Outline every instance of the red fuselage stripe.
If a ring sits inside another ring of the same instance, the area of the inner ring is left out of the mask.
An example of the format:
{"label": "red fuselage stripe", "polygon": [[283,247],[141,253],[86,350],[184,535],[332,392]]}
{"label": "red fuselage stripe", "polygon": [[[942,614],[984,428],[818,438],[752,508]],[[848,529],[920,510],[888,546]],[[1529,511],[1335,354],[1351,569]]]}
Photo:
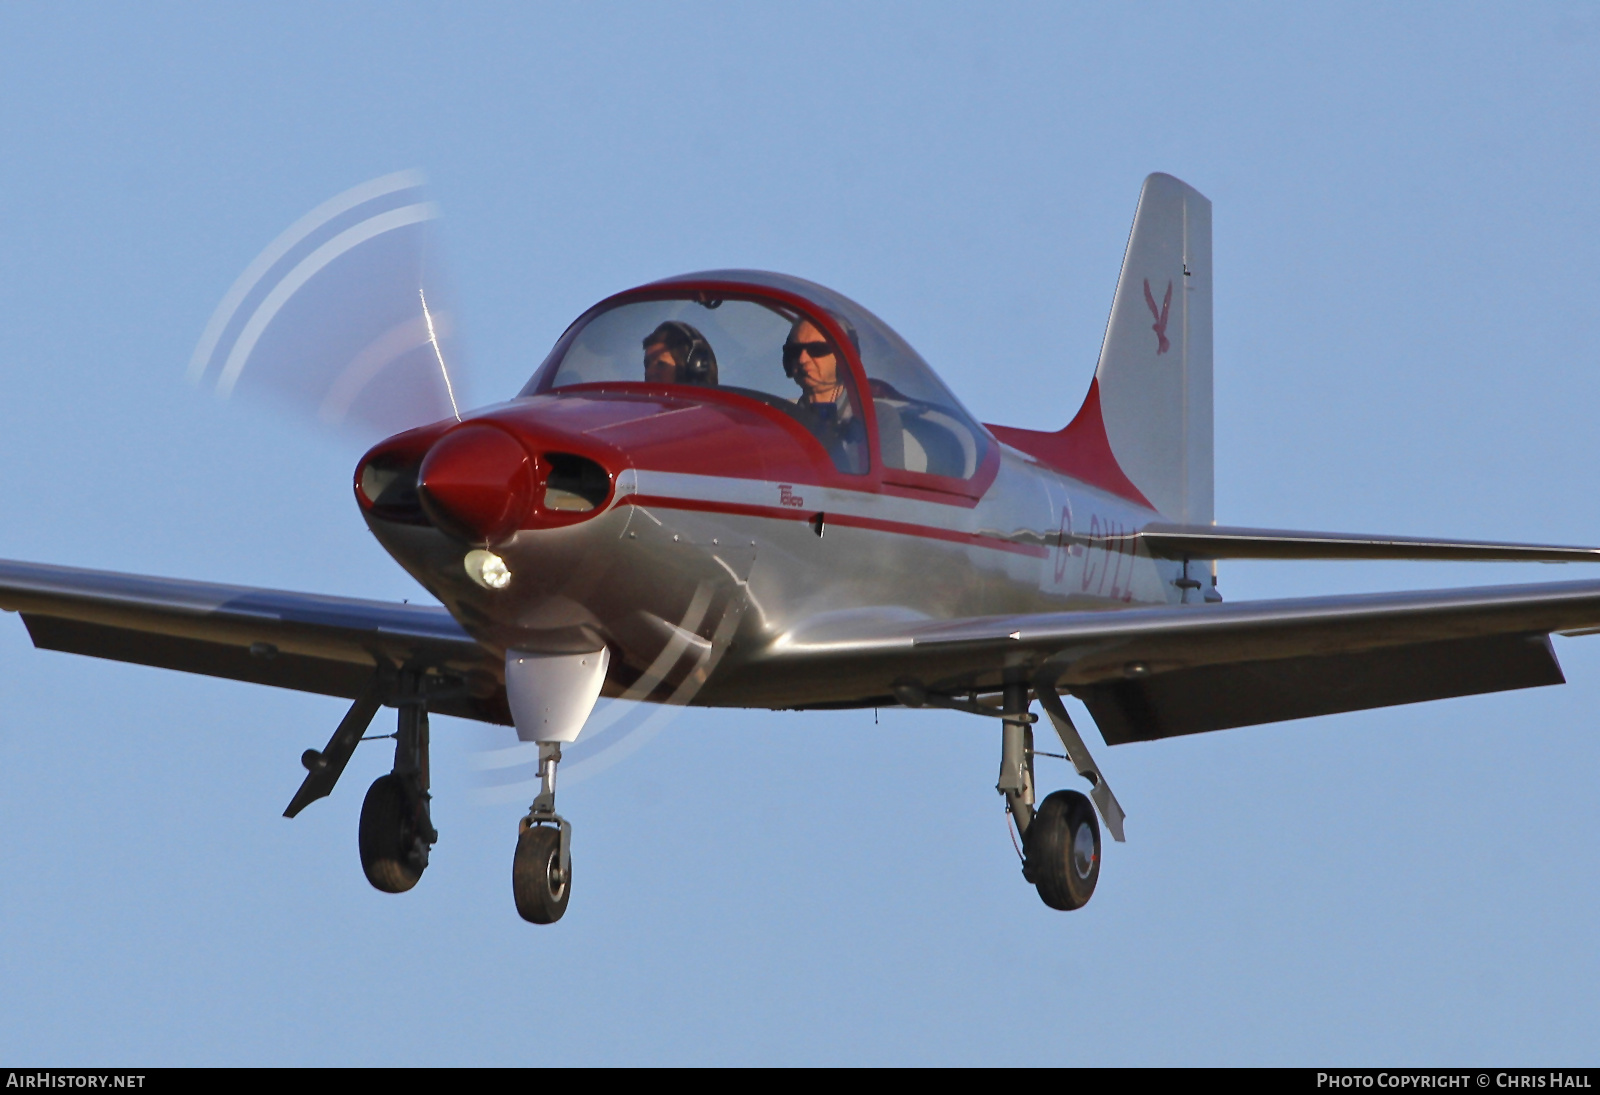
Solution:
{"label": "red fuselage stripe", "polygon": [[[1049,556],[1049,549],[1042,545],[1020,543],[984,534],[838,513],[825,513],[826,525],[844,526],[970,545],[1042,558]],[[810,510],[709,500],[635,494],[623,497],[619,502],[635,505],[795,521],[809,521],[814,513]]]}

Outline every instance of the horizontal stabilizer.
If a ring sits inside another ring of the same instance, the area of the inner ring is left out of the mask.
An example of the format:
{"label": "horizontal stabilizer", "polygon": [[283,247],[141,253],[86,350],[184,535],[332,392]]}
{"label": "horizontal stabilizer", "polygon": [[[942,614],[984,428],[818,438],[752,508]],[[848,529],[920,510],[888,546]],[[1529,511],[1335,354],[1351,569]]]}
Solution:
{"label": "horizontal stabilizer", "polygon": [[1137,535],[1138,543],[1153,557],[1175,559],[1388,560],[1574,562],[1600,562],[1600,548],[1594,547],[1454,540],[1445,539],[1159,523],[1145,526]]}

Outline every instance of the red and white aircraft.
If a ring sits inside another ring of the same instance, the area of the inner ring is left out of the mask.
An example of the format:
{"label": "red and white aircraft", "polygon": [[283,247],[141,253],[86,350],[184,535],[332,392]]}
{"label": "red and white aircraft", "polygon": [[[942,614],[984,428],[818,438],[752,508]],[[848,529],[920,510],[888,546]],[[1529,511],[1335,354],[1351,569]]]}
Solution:
{"label": "red and white aircraft", "polygon": [[[428,712],[509,724],[538,747],[542,788],[521,824],[512,871],[517,911],[531,922],[558,920],[571,893],[570,825],[555,812],[556,767],[601,695],[659,703],[771,708],[942,707],[998,720],[1001,792],[1024,842],[1024,875],[1050,907],[1072,910],[1089,900],[1100,872],[1101,824],[1121,841],[1124,814],[1060,698],[1080,697],[1108,745],[1389,705],[1563,682],[1549,636],[1600,630],[1600,581],[1221,604],[1214,561],[1230,558],[1600,561],[1600,549],[1220,527],[1213,520],[1210,202],[1178,179],[1157,174],[1145,180],[1097,368],[1080,411],[1057,433],[977,423],[912,348],[869,311],[833,291],[789,276],[723,270],[659,280],[601,301],[573,323],[517,397],[464,415],[441,403],[442,420],[392,436],[366,453],[355,471],[355,499],[376,538],[444,607],[394,604],[9,562],[0,563],[0,606],[21,613],[36,646],[344,697],[354,702],[325,747],[303,755],[308,773],[286,816],[329,793],[379,707],[399,709],[394,768],[368,790],[360,825],[361,860],[374,887],[397,893],[417,883],[437,837],[429,816]],[[307,221],[338,233],[314,248],[305,230],[268,250],[225,301],[195,360],[230,388],[297,290],[353,246],[383,240],[431,215],[397,176],[342,195]],[[320,404],[337,417],[366,389],[385,394],[384,363],[415,350],[443,365],[433,316],[413,288],[415,310],[351,355]],[[1035,802],[1035,700],[1090,793],[1058,790]],[[276,263],[289,270],[269,292],[260,278]]]}

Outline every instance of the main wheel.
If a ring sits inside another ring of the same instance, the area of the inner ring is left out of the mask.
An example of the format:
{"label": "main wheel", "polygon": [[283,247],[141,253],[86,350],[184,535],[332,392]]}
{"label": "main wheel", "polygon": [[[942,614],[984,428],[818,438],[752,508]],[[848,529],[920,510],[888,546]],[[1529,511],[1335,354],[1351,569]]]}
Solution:
{"label": "main wheel", "polygon": [[528,825],[525,820],[520,833],[513,862],[512,885],[517,911],[524,920],[538,924],[549,924],[559,920],[566,910],[570,893],[570,864],[567,874],[562,874],[560,859],[560,830],[556,827]]}
{"label": "main wheel", "polygon": [[1025,843],[1026,875],[1035,884],[1041,899],[1053,909],[1074,910],[1086,904],[1094,892],[1100,867],[1101,841],[1098,824],[1091,802],[1076,791],[1060,790],[1049,795],[1040,806],[1027,832]]}
{"label": "main wheel", "polygon": [[363,804],[359,826],[359,845],[361,862],[365,875],[372,886],[383,892],[398,893],[408,891],[418,882],[426,866],[426,846],[420,842],[416,821],[418,811],[411,790],[402,779],[392,773],[378,778],[370,787]]}

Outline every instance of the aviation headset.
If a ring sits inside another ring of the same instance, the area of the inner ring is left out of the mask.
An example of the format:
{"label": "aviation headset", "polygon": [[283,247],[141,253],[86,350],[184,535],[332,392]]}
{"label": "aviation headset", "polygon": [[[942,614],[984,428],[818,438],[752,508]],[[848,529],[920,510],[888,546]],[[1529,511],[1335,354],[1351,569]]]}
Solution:
{"label": "aviation headset", "polygon": [[717,362],[709,342],[696,328],[682,321],[665,321],[644,339],[644,347],[663,343],[679,360],[679,383],[714,386],[717,382]]}

